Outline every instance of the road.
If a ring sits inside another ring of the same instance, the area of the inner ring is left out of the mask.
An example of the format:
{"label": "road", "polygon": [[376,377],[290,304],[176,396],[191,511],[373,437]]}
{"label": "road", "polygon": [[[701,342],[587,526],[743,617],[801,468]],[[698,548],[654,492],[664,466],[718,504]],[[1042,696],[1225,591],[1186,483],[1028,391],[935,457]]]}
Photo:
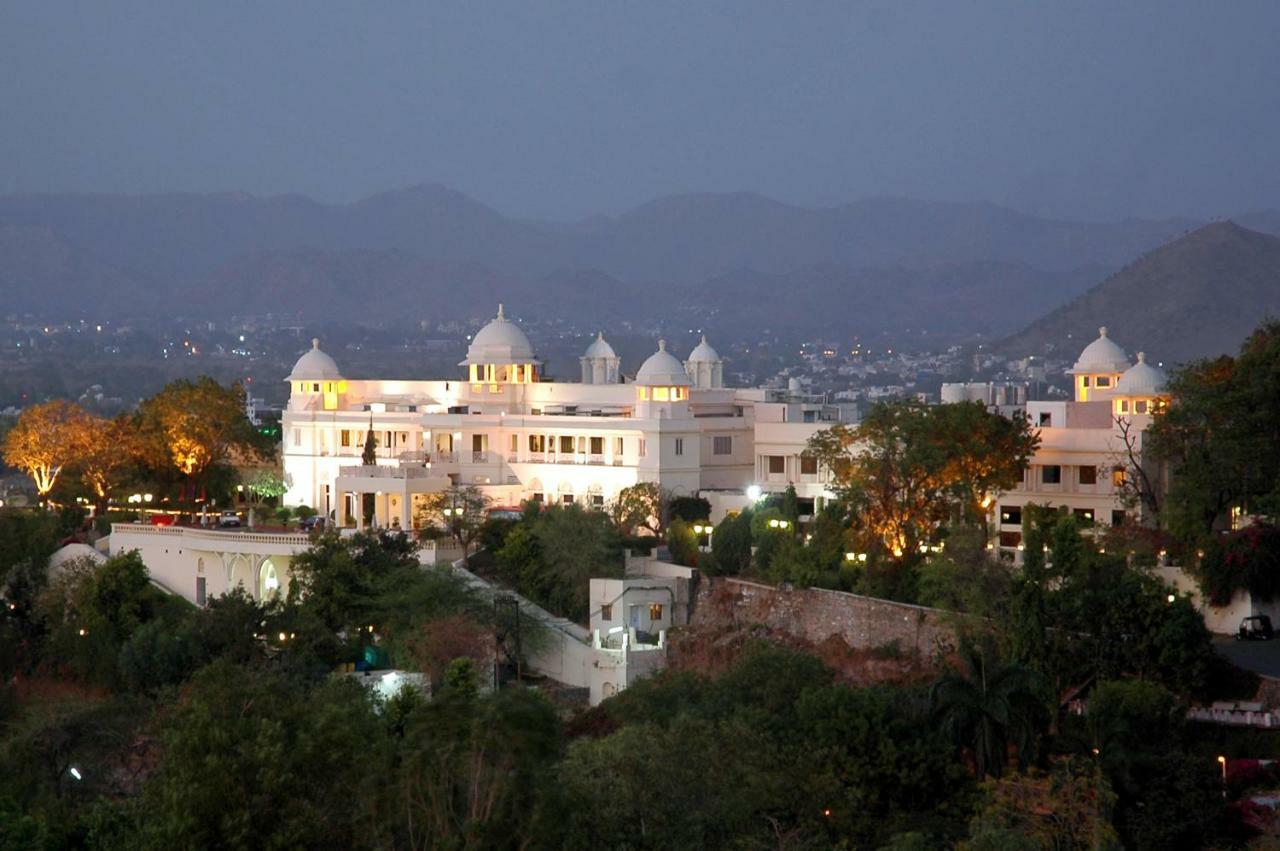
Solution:
{"label": "road", "polygon": [[1215,637],[1214,642],[1216,649],[1237,666],[1263,675],[1280,678],[1280,638],[1269,641],[1237,641],[1231,637]]}

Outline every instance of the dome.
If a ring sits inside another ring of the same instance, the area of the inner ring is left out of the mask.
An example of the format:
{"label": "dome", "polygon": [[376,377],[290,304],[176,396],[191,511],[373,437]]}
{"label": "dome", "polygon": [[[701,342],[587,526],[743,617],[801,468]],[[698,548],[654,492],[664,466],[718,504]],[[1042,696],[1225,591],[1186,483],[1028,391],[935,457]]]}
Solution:
{"label": "dome", "polygon": [[1145,353],[1138,353],[1138,363],[1122,374],[1116,385],[1116,391],[1118,395],[1129,396],[1151,396],[1163,394],[1166,389],[1168,379],[1164,371],[1147,363],[1145,357]]}
{"label": "dome", "polygon": [[661,386],[688,386],[692,383],[683,364],[667,350],[665,340],[660,340],[658,351],[645,360],[636,374],[635,383],[640,385]]}
{"label": "dome", "polygon": [[1107,336],[1107,327],[1099,328],[1099,338],[1084,348],[1069,374],[1118,373],[1125,371],[1130,365],[1129,357],[1124,350]]}
{"label": "dome", "polygon": [[616,358],[617,356],[613,348],[603,337],[603,333],[601,331],[597,337],[589,346],[586,350],[583,357],[590,359],[595,358]]}
{"label": "dome", "polygon": [[488,323],[476,334],[468,348],[466,359],[459,365],[486,364],[511,364],[537,362],[531,344],[524,332],[516,325],[505,318],[501,303],[496,318]]}
{"label": "dome", "polygon": [[320,350],[318,339],[312,339],[312,348],[301,356],[295,364],[287,380],[291,381],[340,380],[342,377],[336,363],[331,356]]}
{"label": "dome", "polygon": [[688,362],[717,362],[721,360],[715,349],[708,344],[705,334],[703,335],[700,342],[689,355]]}

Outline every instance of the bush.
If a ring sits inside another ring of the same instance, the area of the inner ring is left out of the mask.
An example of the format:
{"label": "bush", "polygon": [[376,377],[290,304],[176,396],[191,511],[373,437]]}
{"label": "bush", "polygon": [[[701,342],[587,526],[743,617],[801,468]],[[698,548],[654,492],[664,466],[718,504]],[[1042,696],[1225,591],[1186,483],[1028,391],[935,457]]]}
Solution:
{"label": "bush", "polygon": [[739,514],[727,516],[716,528],[712,540],[712,549],[716,571],[727,575],[737,575],[747,570],[751,566],[752,553],[751,510],[746,510]]}
{"label": "bush", "polygon": [[709,501],[701,497],[680,496],[672,499],[669,505],[669,515],[672,521],[677,520],[682,520],[689,524],[709,520],[711,509]]}
{"label": "bush", "polygon": [[697,537],[687,523],[682,520],[674,520],[668,526],[666,532],[666,539],[672,558],[676,564],[687,566],[697,566],[699,553]]}

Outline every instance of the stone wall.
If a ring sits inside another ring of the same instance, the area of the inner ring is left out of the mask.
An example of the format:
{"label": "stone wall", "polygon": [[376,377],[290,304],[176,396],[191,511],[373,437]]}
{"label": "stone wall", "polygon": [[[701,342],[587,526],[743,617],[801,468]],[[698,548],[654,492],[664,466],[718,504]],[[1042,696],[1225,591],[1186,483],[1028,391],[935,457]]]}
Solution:
{"label": "stone wall", "polygon": [[954,648],[954,614],[940,610],[822,589],[801,589],[787,590],[731,578],[704,579],[699,584],[691,625],[697,627],[748,627],[759,624],[818,646],[837,635],[851,648],[869,650],[896,644],[905,653],[914,652],[926,660]]}

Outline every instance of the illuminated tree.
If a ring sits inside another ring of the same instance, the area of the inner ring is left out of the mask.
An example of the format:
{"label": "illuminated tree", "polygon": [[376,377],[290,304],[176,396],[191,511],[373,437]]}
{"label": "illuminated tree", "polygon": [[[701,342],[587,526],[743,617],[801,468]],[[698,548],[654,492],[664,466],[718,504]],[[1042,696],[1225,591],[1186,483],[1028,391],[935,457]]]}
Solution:
{"label": "illuminated tree", "polygon": [[121,472],[133,462],[139,450],[136,432],[129,421],[122,417],[108,419],[86,415],[82,450],[79,461],[82,480],[91,490],[100,506],[106,505],[112,486],[116,483]]}
{"label": "illuminated tree", "polygon": [[662,535],[665,527],[666,510],[669,501],[656,483],[643,482],[622,489],[612,507],[610,513],[615,523],[624,534],[633,535],[637,529],[647,529],[655,535]]}
{"label": "illuminated tree", "polygon": [[139,407],[139,418],[153,461],[160,465],[171,466],[190,479],[201,479],[214,465],[225,462],[234,449],[251,449],[254,444],[253,430],[244,412],[244,393],[238,384],[226,388],[205,375],[195,381],[181,380],[171,383]]}
{"label": "illuminated tree", "polygon": [[831,475],[834,488],[846,504],[867,549],[880,548],[899,558],[915,550],[941,522],[979,523],[989,499],[1020,482],[1024,471],[1039,442],[1024,416],[1009,418],[990,413],[977,403],[928,406],[914,401],[876,404],[857,427],[838,425],[813,435],[807,449]]}
{"label": "illuminated tree", "polygon": [[32,479],[41,502],[45,501],[64,467],[80,459],[84,449],[89,428],[89,416],[78,406],[62,399],[25,408],[14,426],[4,438],[3,455],[6,463],[27,473]]}
{"label": "illuminated tree", "polygon": [[425,495],[415,517],[415,523],[419,528],[438,527],[443,528],[463,550],[465,559],[488,517],[491,500],[480,488],[473,486],[459,486],[455,485],[444,491]]}

